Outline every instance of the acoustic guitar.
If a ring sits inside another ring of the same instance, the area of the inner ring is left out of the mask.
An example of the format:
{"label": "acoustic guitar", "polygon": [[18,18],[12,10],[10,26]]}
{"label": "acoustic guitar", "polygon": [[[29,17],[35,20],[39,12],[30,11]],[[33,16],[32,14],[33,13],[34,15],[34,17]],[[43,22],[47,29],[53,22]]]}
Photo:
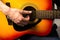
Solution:
{"label": "acoustic guitar", "polygon": [[[46,36],[49,35],[50,32],[51,32],[51,29],[52,29],[53,20],[51,19],[60,18],[60,14],[59,11],[56,10],[52,10],[52,0],[2,0],[3,3],[12,8],[17,8],[18,9],[34,10],[32,14],[32,18],[35,18],[33,22],[31,20],[32,24],[38,20],[41,19],[34,27],[31,27],[32,28],[26,29],[26,30],[18,31],[14,28],[14,23],[10,21],[10,22],[7,20],[7,17],[3,14],[3,12],[0,12],[0,40],[13,40],[26,34],[34,34],[34,35],[38,35],[38,36]],[[15,27],[18,27],[18,26],[15,26]],[[20,27],[19,29],[21,29]],[[10,23],[10,24],[9,23]]]}

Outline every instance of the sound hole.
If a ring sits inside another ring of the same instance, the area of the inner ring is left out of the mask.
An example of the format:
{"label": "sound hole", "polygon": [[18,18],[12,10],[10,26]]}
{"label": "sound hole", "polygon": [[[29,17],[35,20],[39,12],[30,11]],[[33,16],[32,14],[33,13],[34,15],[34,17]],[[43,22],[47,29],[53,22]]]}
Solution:
{"label": "sound hole", "polygon": [[[33,24],[28,24],[23,27],[20,26],[14,23],[13,24],[14,29],[17,31],[21,31],[29,29],[35,26],[39,21],[37,23]],[[36,11],[36,9],[30,6],[25,7],[23,10],[26,10],[31,11],[29,10],[33,11]],[[35,16],[33,18],[33,15],[29,15],[31,19],[29,20],[32,21],[33,21]],[[28,15],[23,15],[25,17]],[[31,14],[32,14],[32,13],[31,12]]]}
{"label": "sound hole", "polygon": [[[33,11],[31,12],[33,13],[29,14],[30,18],[30,22],[31,21],[35,20],[36,16],[35,18],[36,9],[31,6],[28,6],[23,9],[24,10]],[[26,14],[23,15],[24,17],[28,15]]]}

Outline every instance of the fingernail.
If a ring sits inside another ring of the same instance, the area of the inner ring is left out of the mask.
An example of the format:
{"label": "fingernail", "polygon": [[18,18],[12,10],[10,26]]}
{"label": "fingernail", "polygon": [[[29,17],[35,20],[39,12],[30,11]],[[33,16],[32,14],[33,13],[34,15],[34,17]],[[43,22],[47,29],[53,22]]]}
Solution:
{"label": "fingernail", "polygon": [[29,11],[29,13],[32,13],[32,11]]}

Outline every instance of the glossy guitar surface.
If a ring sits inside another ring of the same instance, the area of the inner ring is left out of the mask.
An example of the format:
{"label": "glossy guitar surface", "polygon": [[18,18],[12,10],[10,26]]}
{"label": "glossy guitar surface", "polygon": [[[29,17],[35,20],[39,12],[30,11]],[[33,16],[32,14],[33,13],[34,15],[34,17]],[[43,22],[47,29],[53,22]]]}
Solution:
{"label": "glossy guitar surface", "polygon": [[[4,40],[12,40],[22,36],[25,34],[33,34],[41,36],[45,36],[49,34],[51,32],[52,26],[53,21],[48,19],[41,19],[41,21],[34,27],[27,30],[21,31],[16,31],[13,27],[13,25],[9,25],[8,22],[8,21],[5,15],[1,12],[0,13],[0,39],[2,40],[6,39]],[[23,9],[28,6],[30,6],[36,9],[37,10],[52,10],[52,0],[2,0],[2,2],[6,4],[6,3],[10,3],[10,7],[13,8]]]}

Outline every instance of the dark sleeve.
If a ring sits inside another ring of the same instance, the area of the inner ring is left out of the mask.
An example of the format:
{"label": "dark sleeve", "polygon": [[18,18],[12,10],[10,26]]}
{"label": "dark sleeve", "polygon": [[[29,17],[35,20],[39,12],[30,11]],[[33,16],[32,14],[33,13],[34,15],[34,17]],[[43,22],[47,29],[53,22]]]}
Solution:
{"label": "dark sleeve", "polygon": [[53,1],[56,5],[60,7],[60,0],[53,0]]}

